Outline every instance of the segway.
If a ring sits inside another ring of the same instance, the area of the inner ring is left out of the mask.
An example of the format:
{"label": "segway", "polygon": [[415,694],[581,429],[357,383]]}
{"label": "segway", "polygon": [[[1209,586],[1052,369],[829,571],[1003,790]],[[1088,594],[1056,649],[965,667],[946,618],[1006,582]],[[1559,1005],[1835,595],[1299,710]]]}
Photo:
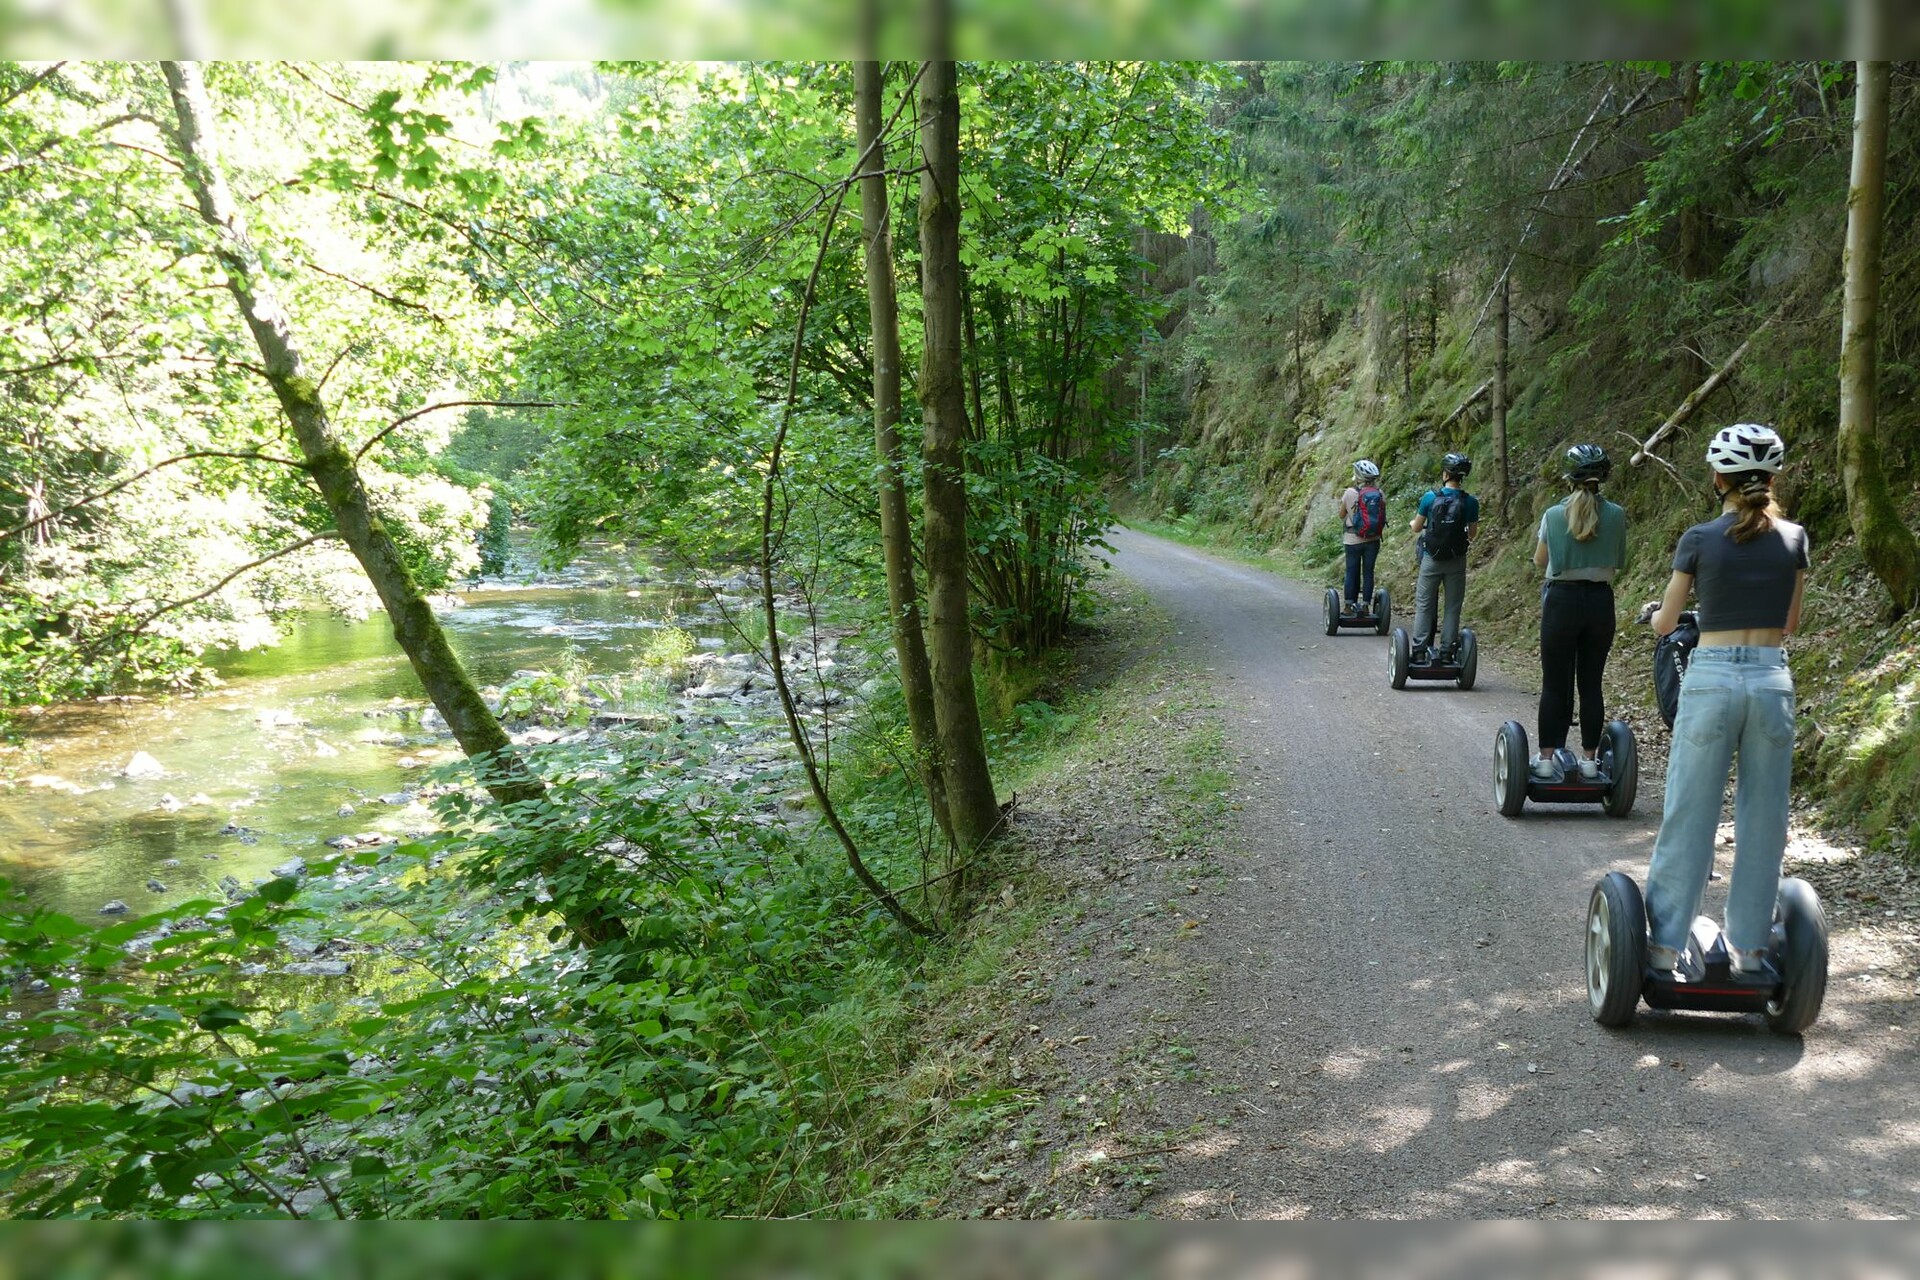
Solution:
{"label": "segway", "polygon": [[1631,813],[1637,792],[1637,746],[1630,726],[1621,720],[1608,722],[1596,752],[1597,777],[1582,777],[1575,754],[1563,746],[1554,756],[1555,775],[1550,779],[1537,778],[1530,772],[1531,756],[1525,729],[1518,722],[1509,720],[1497,730],[1494,751],[1494,791],[1500,814],[1509,818],[1521,815],[1525,802],[1564,804],[1600,804],[1608,816],[1622,819]]}
{"label": "segway", "polygon": [[1800,1034],[1818,1018],[1827,981],[1828,933],[1818,896],[1806,880],[1783,878],[1778,891],[1768,955],[1760,972],[1744,973],[1731,968],[1722,930],[1705,916],[1695,919],[1687,947],[1671,974],[1649,969],[1646,914],[1640,888],[1630,876],[1611,871],[1593,888],[1587,917],[1586,952],[1588,994],[1593,1018],[1604,1026],[1621,1027],[1630,1022],[1642,998],[1652,1008],[1763,1014],[1771,1030],[1785,1034]]}
{"label": "segway", "polygon": [[1392,689],[1403,689],[1409,680],[1441,681],[1452,680],[1460,690],[1469,690],[1473,687],[1477,671],[1477,640],[1474,632],[1468,628],[1462,629],[1451,651],[1444,654],[1431,654],[1422,662],[1413,661],[1411,640],[1406,628],[1392,628],[1389,650],[1389,681]]}
{"label": "segway", "polygon": [[1324,602],[1325,635],[1334,636],[1343,628],[1368,628],[1381,635],[1387,634],[1390,625],[1391,609],[1390,595],[1386,587],[1376,587],[1373,594],[1370,612],[1365,611],[1348,614],[1342,612],[1342,593],[1338,588],[1327,587]]}

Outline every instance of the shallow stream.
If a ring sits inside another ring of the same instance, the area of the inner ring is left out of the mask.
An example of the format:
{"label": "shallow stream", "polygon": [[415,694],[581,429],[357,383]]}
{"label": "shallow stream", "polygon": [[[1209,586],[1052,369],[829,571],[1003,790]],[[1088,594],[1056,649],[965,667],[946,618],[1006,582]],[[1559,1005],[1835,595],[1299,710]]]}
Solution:
{"label": "shallow stream", "polygon": [[[0,871],[38,904],[90,920],[115,899],[137,916],[188,898],[221,896],[218,881],[228,875],[247,885],[294,856],[319,857],[328,839],[365,834],[396,836],[431,825],[430,814],[412,794],[428,767],[450,757],[452,742],[423,730],[417,713],[425,699],[382,613],[359,623],[320,613],[302,616],[279,647],[216,657],[222,686],[202,694],[59,706],[29,722],[27,748],[11,789],[0,789]],[[503,578],[459,593],[460,607],[441,610],[440,618],[477,684],[502,685],[518,671],[570,666],[597,674],[627,673],[651,631],[675,624],[714,648],[725,631],[704,590],[662,582],[634,555],[601,549],[545,579],[520,562]],[[136,752],[146,752],[163,772],[151,778],[125,776]]]}

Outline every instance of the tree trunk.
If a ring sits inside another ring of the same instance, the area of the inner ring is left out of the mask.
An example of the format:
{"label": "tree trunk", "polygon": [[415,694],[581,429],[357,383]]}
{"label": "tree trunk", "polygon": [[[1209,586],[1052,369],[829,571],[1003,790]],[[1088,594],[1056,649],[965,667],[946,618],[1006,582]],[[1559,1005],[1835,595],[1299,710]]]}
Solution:
{"label": "tree trunk", "polygon": [[1414,317],[1413,308],[1409,293],[1403,287],[1402,296],[1403,355],[1403,397],[1407,400],[1412,400],[1411,377],[1411,368],[1413,361],[1413,343]]}
{"label": "tree trunk", "polygon": [[950,842],[953,836],[940,764],[932,679],[914,573],[911,523],[904,479],[904,456],[897,426],[901,416],[901,357],[888,202],[882,104],[883,70],[878,62],[864,60],[855,64],[856,126],[861,156],[861,217],[870,318],[874,392],[874,427],[881,541],[895,647],[915,756],[934,817]]}
{"label": "tree trunk", "polygon": [[[215,141],[213,114],[197,63],[162,62],[177,118],[177,140],[185,175],[203,219],[215,232],[215,255],[226,273],[228,285],[264,359],[265,375],[292,426],[308,470],[333,517],[339,535],[360,562],[387,612],[396,638],[426,692],[473,763],[481,783],[502,806],[543,798],[545,786],[529,773],[463,667],[368,498],[347,444],[334,430],[316,384],[308,374],[288,316],[276,296],[225,179]],[[611,937],[612,920],[569,920],[583,943]]]}
{"label": "tree trunk", "polygon": [[[1689,198],[1680,210],[1678,229],[1678,266],[1681,279],[1696,282],[1706,276],[1706,215],[1697,198]],[[1700,63],[1687,61],[1680,74],[1682,114],[1682,123],[1696,115],[1700,98]]]}
{"label": "tree trunk", "polygon": [[1844,262],[1843,330],[1841,347],[1838,449],[1850,518],[1863,558],[1887,588],[1897,615],[1913,607],[1920,596],[1920,549],[1904,523],[1886,482],[1876,422],[1877,343],[1877,308],[1880,283],[1890,64],[1883,61],[1859,61],[1856,110]]}
{"label": "tree trunk", "polygon": [[1496,365],[1492,387],[1492,414],[1493,440],[1498,472],[1500,518],[1505,522],[1510,496],[1510,474],[1507,429],[1510,311],[1510,283],[1504,275],[1500,283],[1495,328]]}
{"label": "tree trunk", "polygon": [[[923,166],[920,189],[924,345],[919,386],[923,409],[925,552],[928,577],[929,645],[940,753],[953,832],[964,857],[990,838],[1000,819],[986,757],[974,684],[967,576],[968,546],[963,442],[964,402],[960,363],[959,162],[959,107],[956,64],[944,58],[926,64],[919,89]],[[949,16],[944,0],[934,0],[932,23],[934,53],[947,54]]]}

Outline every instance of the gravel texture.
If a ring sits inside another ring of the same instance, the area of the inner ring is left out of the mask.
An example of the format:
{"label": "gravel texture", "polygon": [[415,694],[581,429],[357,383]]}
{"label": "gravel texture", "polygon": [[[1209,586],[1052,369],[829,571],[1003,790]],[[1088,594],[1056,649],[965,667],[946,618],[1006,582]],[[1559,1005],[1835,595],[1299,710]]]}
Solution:
{"label": "gravel texture", "polygon": [[[935,1211],[993,1216],[1334,1217],[1907,1217],[1920,1195],[1920,1078],[1914,1052],[1916,951],[1907,881],[1876,897],[1859,862],[1799,832],[1793,854],[1816,861],[1814,881],[1853,890],[1829,907],[1835,930],[1826,1009],[1804,1039],[1773,1036],[1757,1017],[1648,1012],[1617,1033],[1589,1020],[1581,952],[1588,890],[1609,867],[1642,877],[1658,819],[1660,759],[1646,760],[1637,812],[1617,821],[1592,808],[1538,808],[1506,821],[1492,803],[1492,739],[1501,720],[1534,721],[1536,681],[1483,655],[1477,688],[1388,687],[1382,637],[1320,633],[1320,590],[1140,534],[1119,532],[1114,566],[1170,617],[1169,656],[1191,673],[1216,734],[1217,815],[1201,823],[1192,805],[1153,805],[1136,778],[1108,787],[1094,768],[1022,800],[1023,834],[1047,857],[1072,906],[1028,951],[995,1035],[1019,1040],[1016,1084],[1033,1104],[975,1150],[967,1200]],[[1163,743],[1112,741],[1094,762],[1122,773],[1167,769]],[[1724,880],[1710,887],[1706,911],[1717,915]]]}

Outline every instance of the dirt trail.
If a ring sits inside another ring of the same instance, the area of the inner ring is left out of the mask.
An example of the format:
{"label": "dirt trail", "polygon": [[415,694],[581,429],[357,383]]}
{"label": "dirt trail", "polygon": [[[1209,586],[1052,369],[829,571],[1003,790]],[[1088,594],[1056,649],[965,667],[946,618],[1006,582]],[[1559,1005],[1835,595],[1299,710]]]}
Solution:
{"label": "dirt trail", "polygon": [[[1907,1217],[1920,1205],[1920,1091],[1911,942],[1856,928],[1837,934],[1825,1012],[1804,1041],[1771,1035],[1757,1018],[1643,1013],[1625,1032],[1606,1032],[1588,1019],[1581,933],[1589,886],[1610,866],[1642,876],[1658,819],[1659,777],[1645,776],[1636,814],[1616,821],[1585,807],[1501,819],[1491,803],[1491,743],[1502,719],[1532,725],[1537,684],[1482,659],[1478,688],[1388,688],[1379,636],[1321,634],[1319,590],[1140,534],[1116,534],[1115,568],[1172,615],[1183,657],[1205,670],[1221,709],[1237,808],[1210,875],[1171,865],[1135,876],[1062,941],[1052,998],[1032,1013],[1066,1090],[1107,1088],[1112,1119],[1051,1139],[1044,1181],[1059,1211],[1174,1216]],[[1076,1098],[1049,1099],[1071,1128]],[[1160,1084],[1142,1087],[1144,1061]]]}

